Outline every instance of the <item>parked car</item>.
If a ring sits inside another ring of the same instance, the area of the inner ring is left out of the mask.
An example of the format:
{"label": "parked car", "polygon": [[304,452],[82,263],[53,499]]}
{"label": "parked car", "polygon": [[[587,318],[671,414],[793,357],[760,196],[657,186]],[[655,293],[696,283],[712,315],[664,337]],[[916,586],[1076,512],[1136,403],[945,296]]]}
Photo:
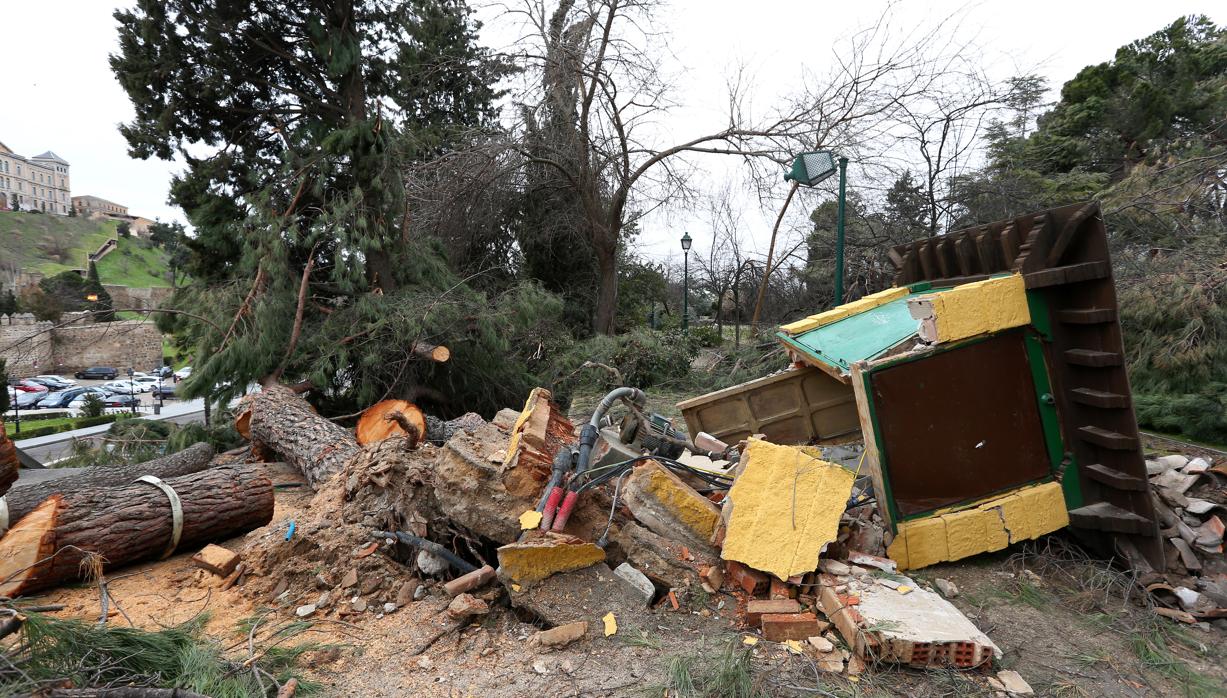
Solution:
{"label": "parked car", "polygon": [[148,386],[151,391],[156,389],[157,385],[161,382],[160,378],[154,376],[142,375],[137,375],[130,378],[131,382],[136,383],[142,386]]}
{"label": "parked car", "polygon": [[161,366],[150,371],[149,374],[155,376],[159,376],[163,378],[170,378],[174,372],[170,366]]}
{"label": "parked car", "polygon": [[179,379],[185,379],[191,376],[192,372],[192,366],[186,366],[173,372],[174,376]]}
{"label": "parked car", "polygon": [[50,391],[58,391],[63,389],[68,386],[59,382],[40,377],[33,377],[25,380],[43,386]]}
{"label": "parked car", "polygon": [[12,387],[18,391],[23,392],[30,392],[43,393],[48,392],[47,386],[41,384],[28,379],[24,379],[11,382]]}
{"label": "parked car", "polygon": [[95,389],[84,387],[73,387],[46,395],[37,403],[36,407],[42,409],[58,409],[67,408],[72,401],[86,392]]}
{"label": "parked car", "polygon": [[113,367],[107,367],[95,366],[79,371],[74,374],[77,379],[93,379],[114,380],[118,377],[119,373],[117,369]]}
{"label": "parked car", "polygon": [[37,380],[49,382],[59,385],[63,390],[76,385],[76,380],[65,378],[58,375],[40,375],[33,378]]}
{"label": "parked car", "polygon": [[176,393],[176,385],[169,382],[165,382],[160,385],[155,387],[152,393],[152,397],[165,399],[178,397]]}
{"label": "parked car", "polygon": [[30,392],[26,392],[10,389],[10,405],[18,409],[36,409],[36,406],[40,400],[47,393]]}
{"label": "parked car", "polygon": [[137,394],[147,392],[152,388],[147,385],[128,380],[118,380],[106,383],[101,386],[106,391],[119,394]]}
{"label": "parked car", "polygon": [[113,396],[113,394],[99,387],[87,387],[81,389],[81,391],[70,400],[67,404],[62,406],[74,409],[79,409],[84,406],[85,399],[87,395],[92,394],[96,395],[105,402],[107,398]]}
{"label": "parked car", "polygon": [[127,408],[139,406],[140,402],[138,397],[134,395],[125,395],[113,393],[101,398],[105,407],[118,407]]}

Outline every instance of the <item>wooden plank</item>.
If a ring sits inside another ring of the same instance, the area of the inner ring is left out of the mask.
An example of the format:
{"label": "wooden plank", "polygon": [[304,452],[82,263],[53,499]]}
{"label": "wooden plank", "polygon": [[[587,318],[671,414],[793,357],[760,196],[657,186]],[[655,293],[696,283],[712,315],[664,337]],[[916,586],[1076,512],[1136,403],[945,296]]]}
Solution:
{"label": "wooden plank", "polygon": [[948,277],[955,276],[954,266],[951,261],[951,256],[950,241],[947,239],[941,239],[934,245],[937,263],[941,277]]}
{"label": "wooden plank", "polygon": [[1070,349],[1064,352],[1065,360],[1069,363],[1077,365],[1096,368],[1101,367],[1113,367],[1123,365],[1123,358],[1121,354],[1114,352],[1109,352],[1087,349]]}
{"label": "wooden plank", "polygon": [[992,273],[1000,270],[997,261],[995,239],[991,232],[986,229],[974,235],[976,251],[981,270],[986,273]]}
{"label": "wooden plank", "polygon": [[1108,502],[1100,502],[1071,510],[1069,514],[1071,525],[1080,528],[1087,528],[1118,533],[1139,534],[1149,534],[1154,526],[1153,522],[1135,513],[1120,508]]}
{"label": "wooden plank", "polygon": [[1116,310],[1111,308],[1090,308],[1088,309],[1073,309],[1057,311],[1056,316],[1058,321],[1067,324],[1101,324],[1113,322],[1117,319]]}
{"label": "wooden plank", "polygon": [[1111,272],[1109,262],[1102,260],[1057,267],[1028,273],[1024,275],[1025,283],[1027,289],[1043,288],[1056,285],[1078,283],[1078,282],[1108,278]]}
{"label": "wooden plank", "polygon": [[1078,388],[1070,391],[1071,398],[1077,403],[1105,409],[1127,408],[1129,404],[1129,396],[1086,388]]}
{"label": "wooden plank", "polygon": [[1117,489],[1135,491],[1146,491],[1148,487],[1148,482],[1140,478],[1130,476],[1108,467],[1100,464],[1092,464],[1084,467],[1084,470],[1090,479]]}
{"label": "wooden plank", "polygon": [[1016,268],[1015,261],[1018,255],[1020,243],[1019,238],[1019,233],[1014,221],[1010,221],[1002,230],[999,239],[1001,249],[1006,268]]}
{"label": "wooden plank", "polygon": [[953,245],[958,265],[962,275],[971,275],[977,271],[973,257],[974,252],[973,247],[973,242],[968,235],[960,235],[954,240]]}
{"label": "wooden plank", "polygon": [[1138,442],[1136,438],[1091,425],[1078,428],[1079,437],[1085,441],[1107,448],[1117,450],[1133,450],[1137,448]]}
{"label": "wooden plank", "polygon": [[1088,202],[1080,208],[1066,221],[1048,254],[1046,262],[1048,267],[1056,267],[1064,257],[1078,230],[1084,221],[1099,209],[1096,202]]}

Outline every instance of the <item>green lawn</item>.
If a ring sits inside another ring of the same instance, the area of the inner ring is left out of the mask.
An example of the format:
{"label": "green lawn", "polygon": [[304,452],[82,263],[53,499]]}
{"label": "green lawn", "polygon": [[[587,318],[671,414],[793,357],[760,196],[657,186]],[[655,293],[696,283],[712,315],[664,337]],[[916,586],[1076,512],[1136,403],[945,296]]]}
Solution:
{"label": "green lawn", "polygon": [[69,269],[85,268],[88,254],[96,250],[108,239],[115,236],[116,222],[89,220],[83,218],[18,212],[0,212],[0,262],[9,263],[50,276]]}
{"label": "green lawn", "polygon": [[113,284],[139,288],[156,287],[166,287],[170,285],[164,276],[167,270],[167,257],[162,249],[150,246],[144,241],[135,237],[119,238],[118,249],[110,253],[97,263],[97,267],[100,279],[104,284]]}
{"label": "green lawn", "polygon": [[[59,426],[73,422],[77,418],[69,417],[62,417],[60,418],[34,420],[22,420],[22,430],[27,432],[35,428],[40,428],[50,426]],[[16,432],[16,424],[11,416],[5,423],[6,432],[9,436],[13,436]]]}

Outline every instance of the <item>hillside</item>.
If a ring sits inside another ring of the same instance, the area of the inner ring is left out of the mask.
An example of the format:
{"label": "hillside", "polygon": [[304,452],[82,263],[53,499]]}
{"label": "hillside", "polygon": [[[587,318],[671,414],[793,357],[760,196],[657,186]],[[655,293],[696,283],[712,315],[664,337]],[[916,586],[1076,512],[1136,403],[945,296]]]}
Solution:
{"label": "hillside", "polygon": [[[116,236],[117,222],[40,214],[0,212],[0,266],[14,265],[24,270],[50,276],[66,270],[84,268],[88,254],[96,250],[108,239]],[[119,239],[119,248],[98,263],[100,280],[106,284],[120,284],[136,287],[169,286],[162,275],[166,267],[166,257],[162,250],[149,247],[138,238]]]}

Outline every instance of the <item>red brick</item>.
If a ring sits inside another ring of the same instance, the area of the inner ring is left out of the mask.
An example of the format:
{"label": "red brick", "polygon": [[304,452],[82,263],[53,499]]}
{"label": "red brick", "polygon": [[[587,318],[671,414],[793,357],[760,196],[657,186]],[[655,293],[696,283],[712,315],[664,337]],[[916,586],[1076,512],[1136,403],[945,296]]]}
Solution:
{"label": "red brick", "polygon": [[756,596],[765,592],[768,586],[768,576],[764,573],[752,569],[740,563],[733,561],[726,561],[727,578],[736,586],[752,596]]}
{"label": "red brick", "polygon": [[786,582],[781,581],[773,576],[769,581],[769,588],[768,597],[771,599],[788,599],[793,597],[794,589]]}
{"label": "red brick", "polygon": [[445,592],[451,597],[455,597],[462,593],[485,585],[495,578],[496,572],[491,566],[487,565],[448,582],[444,586]]}
{"label": "red brick", "polygon": [[804,641],[809,637],[821,634],[821,628],[814,613],[792,613],[790,614],[764,614],[761,619],[763,634],[766,640],[777,642],[792,640]]}
{"label": "red brick", "polygon": [[798,601],[791,599],[779,599],[765,600],[753,599],[747,602],[745,617],[747,625],[756,627],[761,625],[761,619],[764,614],[791,614],[801,612],[802,608]]}

